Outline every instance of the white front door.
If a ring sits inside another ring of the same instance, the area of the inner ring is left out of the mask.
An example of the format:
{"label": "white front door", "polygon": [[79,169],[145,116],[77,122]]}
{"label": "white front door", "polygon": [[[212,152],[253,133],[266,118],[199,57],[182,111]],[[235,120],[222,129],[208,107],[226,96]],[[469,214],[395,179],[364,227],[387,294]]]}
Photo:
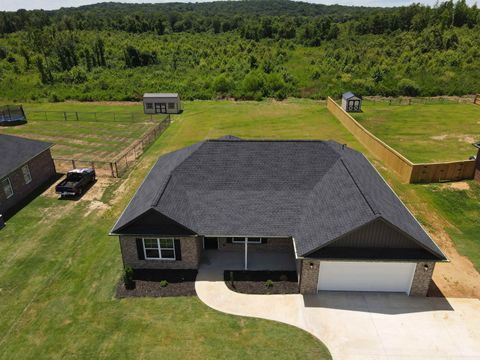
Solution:
{"label": "white front door", "polygon": [[335,261],[320,261],[318,284],[317,290],[346,291],[367,291],[390,292],[402,292],[409,293],[416,266],[416,263],[382,262],[357,262]]}

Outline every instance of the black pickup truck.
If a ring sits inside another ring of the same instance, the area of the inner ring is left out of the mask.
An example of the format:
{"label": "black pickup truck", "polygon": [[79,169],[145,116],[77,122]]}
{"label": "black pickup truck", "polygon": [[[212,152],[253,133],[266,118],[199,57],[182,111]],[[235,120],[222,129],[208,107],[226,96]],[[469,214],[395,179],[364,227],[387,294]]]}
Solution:
{"label": "black pickup truck", "polygon": [[96,177],[95,170],[91,168],[84,168],[82,169],[75,169],[67,172],[66,178],[57,185],[55,189],[57,193],[61,195],[61,197],[74,196],[81,196],[86,189],[94,182],[96,181]]}

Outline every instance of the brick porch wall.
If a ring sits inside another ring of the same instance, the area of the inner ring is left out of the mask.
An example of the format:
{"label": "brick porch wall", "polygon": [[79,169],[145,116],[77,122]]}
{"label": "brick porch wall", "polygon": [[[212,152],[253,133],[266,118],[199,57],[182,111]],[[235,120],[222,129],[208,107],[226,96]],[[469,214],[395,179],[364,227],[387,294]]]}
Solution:
{"label": "brick porch wall", "polygon": [[134,269],[198,269],[202,251],[202,237],[175,237],[180,240],[181,260],[140,260],[137,253],[136,240],[137,237],[131,236],[119,236],[120,244],[124,265],[132,267]]}
{"label": "brick porch wall", "polygon": [[[290,238],[268,238],[266,244],[248,244],[248,251],[251,252],[292,252],[292,254],[294,250],[293,245],[293,240]],[[218,240],[218,249],[221,251],[244,251],[244,244],[234,243],[227,243],[225,238],[220,237]]]}

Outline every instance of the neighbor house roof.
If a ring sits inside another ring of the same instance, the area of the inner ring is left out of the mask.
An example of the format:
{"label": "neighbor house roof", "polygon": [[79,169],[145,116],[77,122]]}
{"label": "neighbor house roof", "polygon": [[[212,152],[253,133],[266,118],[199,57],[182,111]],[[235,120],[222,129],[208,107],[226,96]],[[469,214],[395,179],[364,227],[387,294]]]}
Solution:
{"label": "neighbor house roof", "polygon": [[354,94],[355,93],[349,92],[345,92],[347,93],[343,93],[342,97],[343,99],[347,99],[354,98],[352,97],[358,98],[360,99],[361,97]]}
{"label": "neighbor house roof", "polygon": [[51,147],[51,143],[14,136],[8,135],[0,134],[0,178],[3,178],[30,160]]}
{"label": "neighbor house roof", "polygon": [[142,96],[145,98],[176,98],[179,96],[178,93],[146,93]]}
{"label": "neighbor house roof", "polygon": [[292,141],[244,140],[228,136],[220,139],[204,141],[160,157],[151,171],[112,230],[112,234],[164,234],[175,235],[179,233],[212,236],[292,236],[295,240],[297,256],[308,256],[354,230],[380,219],[397,229],[436,259],[444,260],[445,256],[369,162],[361,153],[332,141]]}

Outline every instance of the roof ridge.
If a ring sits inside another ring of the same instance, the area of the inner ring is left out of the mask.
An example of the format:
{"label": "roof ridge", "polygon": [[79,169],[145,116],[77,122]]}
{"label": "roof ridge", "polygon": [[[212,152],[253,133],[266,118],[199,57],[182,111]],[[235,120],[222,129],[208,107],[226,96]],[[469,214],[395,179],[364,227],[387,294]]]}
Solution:
{"label": "roof ridge", "polygon": [[343,159],[344,158],[341,158],[339,159],[345,168],[347,172],[357,188],[369,207],[374,215],[380,215],[380,214],[370,202],[360,186],[356,180],[353,176],[350,170],[347,165]]}
{"label": "roof ridge", "polygon": [[167,187],[172,177],[172,173],[183,163],[187,160],[207,142],[203,141],[195,144],[191,146],[193,146],[199,144],[201,144],[200,145],[181,161],[171,170],[167,180],[162,188],[159,189],[153,198],[150,208],[155,208],[153,207],[157,206]]}
{"label": "roof ridge", "polygon": [[296,140],[290,139],[291,140],[285,139],[244,139],[240,138],[236,139],[225,139],[219,138],[217,139],[207,139],[203,142],[237,142],[235,143],[244,142],[288,142],[295,143],[293,142],[320,143],[327,143],[332,140],[324,140],[304,139],[300,139]]}

